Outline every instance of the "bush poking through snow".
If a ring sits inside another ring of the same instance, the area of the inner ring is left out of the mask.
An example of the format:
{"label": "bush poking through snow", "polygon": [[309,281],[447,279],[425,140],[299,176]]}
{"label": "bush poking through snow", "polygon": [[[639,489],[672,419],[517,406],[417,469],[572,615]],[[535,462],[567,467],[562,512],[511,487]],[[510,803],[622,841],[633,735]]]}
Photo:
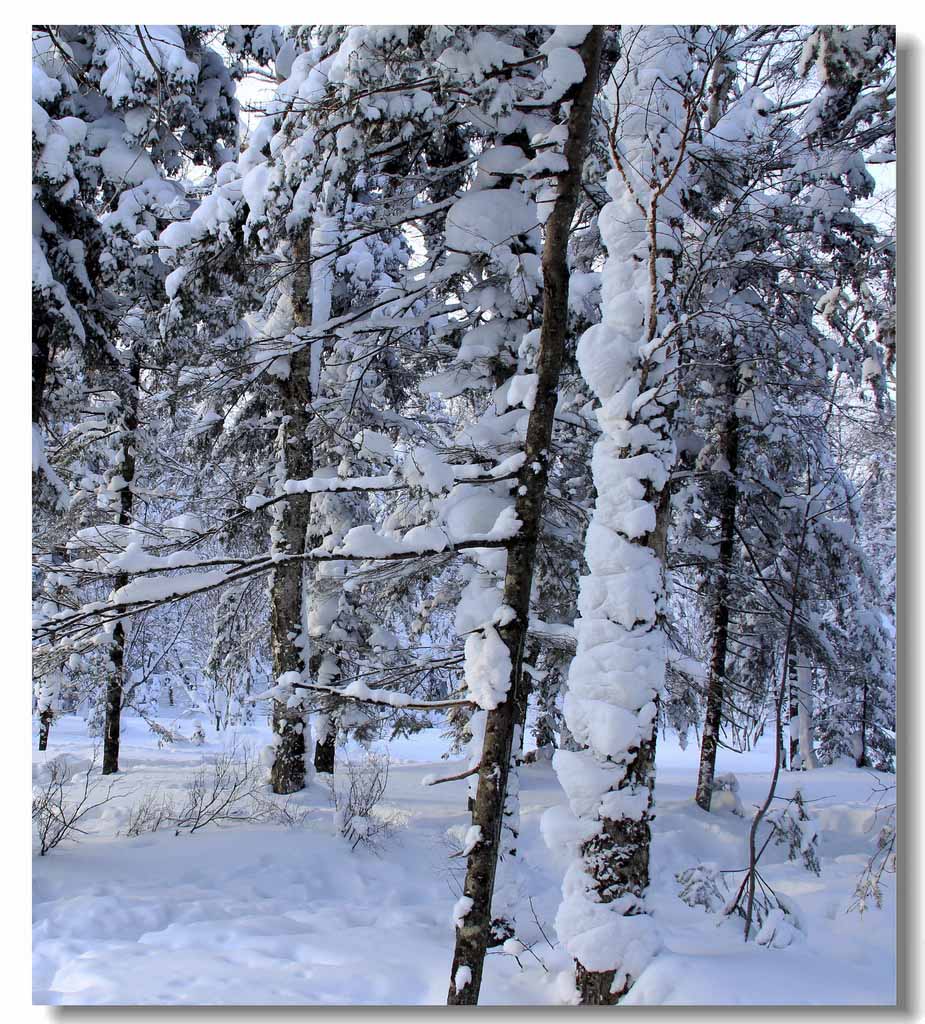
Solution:
{"label": "bush poking through snow", "polygon": [[157,745],[159,749],[169,745],[173,745],[177,741],[178,737],[176,733],[150,718],[146,718],[147,723],[152,732],[158,737],[157,741]]}
{"label": "bush poking through snow", "polygon": [[139,801],[131,806],[128,811],[125,828],[122,834],[128,837],[135,837],[147,833],[156,832],[163,826],[169,823],[175,812],[175,807],[170,797],[162,792],[150,789]]}
{"label": "bush poking through snow", "polygon": [[821,874],[821,866],[819,858],[819,831],[813,824],[807,811],[804,799],[799,788],[782,809],[769,813],[766,818],[772,829],[772,836],[776,845],[787,846],[787,854],[790,861],[801,860],[807,870],[817,875]]}
{"label": "bush poking through snow", "polygon": [[177,814],[170,818],[177,835],[182,831],[193,833],[208,825],[255,820],[255,801],[263,786],[256,758],[250,748],[233,746],[230,750],[222,753],[210,764],[203,764],[197,773],[187,785],[186,797]]}
{"label": "bush poking through snow", "polygon": [[721,871],[715,863],[705,863],[694,866],[676,874],[675,878],[681,887],[679,898],[690,907],[702,906],[707,913],[717,913],[723,910],[728,900],[728,886]]}
{"label": "bush poking through snow", "polygon": [[[756,870],[756,884],[753,913],[758,930],[755,934],[755,941],[761,946],[778,949],[788,947],[803,929],[799,914],[793,902],[783,895],[775,891]],[[748,918],[744,899],[748,874],[746,870],[745,877],[736,894],[727,904],[723,911],[724,916],[738,914],[744,921]]]}
{"label": "bush poking through snow", "polygon": [[280,803],[267,796],[259,762],[250,748],[235,745],[211,763],[202,765],[188,785],[182,801],[152,791],[130,809],[124,835],[131,837],[157,831],[163,827],[173,828],[176,835],[195,832],[209,825],[224,825],[237,822],[280,824],[289,827],[302,827],[311,812],[288,799]]}
{"label": "bush poking through snow", "polygon": [[311,815],[311,808],[301,806],[291,795],[280,801],[264,796],[259,796],[256,801],[257,805],[256,809],[258,816],[255,820],[295,829],[304,827]]}
{"label": "bush poking through snow", "polygon": [[[848,908],[848,912],[856,910],[862,915],[869,907],[872,900],[877,909],[881,909],[883,904],[882,879],[884,874],[891,874],[896,872],[896,818],[895,785],[884,785],[878,781],[878,791],[881,797],[877,805],[874,823],[885,813],[886,819],[879,829],[876,841],[876,849],[867,862],[856,884],[853,901]],[[884,797],[894,796],[894,803],[884,803]]]}
{"label": "bush poking through snow", "polygon": [[[758,929],[755,935],[755,942],[767,948],[784,948],[792,943],[802,928],[796,909],[789,899],[773,890],[759,875],[756,890],[753,910]],[[746,912],[740,898],[727,904],[723,912],[727,916],[735,912],[745,920]]]}
{"label": "bush poking through snow", "polygon": [[[33,835],[40,857],[66,840],[77,841],[77,834],[85,834],[80,824],[91,812],[109,802],[112,798],[116,783],[111,781],[98,799],[97,794],[102,788],[100,779],[92,777],[98,763],[98,751],[95,750],[83,774],[72,774],[73,768],[64,757],[53,758],[45,764],[43,776],[38,783],[33,785],[32,808]],[[69,800],[66,796],[66,790],[71,782],[76,783],[75,795]]]}
{"label": "bush poking through snow", "polygon": [[744,817],[744,809],[739,796],[740,783],[734,773],[727,773],[714,776],[712,787],[712,794],[710,806],[711,813],[721,810],[727,810],[740,817]]}
{"label": "bush poking through snow", "polygon": [[788,860],[802,860],[806,869],[818,875],[821,871],[818,846],[819,832],[812,824],[802,793],[798,789],[786,802],[784,807],[764,816],[771,829],[753,862],[755,885],[753,911],[749,913],[747,893],[750,870],[746,870],[736,893],[728,902],[723,911],[724,916],[738,914],[746,923],[746,939],[748,939],[752,918],[757,922],[758,930],[755,939],[758,944],[771,948],[783,948],[790,945],[798,931],[803,931],[796,908],[789,899],[774,891],[758,871],[757,865],[762,855],[773,840],[775,845],[788,845]]}
{"label": "bush poking through snow", "polygon": [[379,850],[383,841],[391,836],[400,824],[402,818],[396,813],[379,809],[378,805],[386,789],[389,773],[389,754],[370,753],[363,761],[357,762],[348,760],[344,762],[340,773],[330,784],[331,799],[335,814],[335,827],[354,849],[361,845],[373,850]]}
{"label": "bush poking through snow", "polygon": [[764,918],[759,912],[759,921],[760,927],[755,939],[756,943],[767,948],[783,949],[790,945],[797,936],[798,930],[794,923],[782,906],[779,905],[768,910]]}

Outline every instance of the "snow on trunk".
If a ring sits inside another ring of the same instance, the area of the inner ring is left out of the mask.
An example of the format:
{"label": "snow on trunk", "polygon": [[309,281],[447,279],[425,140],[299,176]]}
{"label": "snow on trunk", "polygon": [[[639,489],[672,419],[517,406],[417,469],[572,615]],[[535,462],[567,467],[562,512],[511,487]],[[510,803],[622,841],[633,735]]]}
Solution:
{"label": "snow on trunk", "polygon": [[[291,354],[289,375],[279,380],[279,409],[281,420],[277,436],[277,492],[283,494],[286,479],[307,479],[313,474],[313,450],[307,435],[312,391],[310,387],[311,349],[302,345]],[[274,566],[270,583],[271,611],[271,647],[275,679],[295,672],[304,683],[306,667],[303,614],[305,567],[301,559],[297,557],[279,561]],[[310,728],[301,697],[294,693],[288,699],[275,701],[273,706],[274,756],[271,774],[273,792],[287,794],[303,789],[305,782],[305,752]],[[310,494],[294,494],[275,505],[272,532],[272,552],[275,559],[304,555],[310,514],[311,498]],[[310,326],[312,319],[309,235],[306,230],[296,230],[292,245],[296,269],[293,275],[291,299],[293,324],[297,327]]]}
{"label": "snow on trunk", "polygon": [[796,681],[798,709],[796,719],[799,753],[799,767],[803,770],[818,769],[818,763],[813,744],[813,716],[814,712],[813,671],[808,652],[801,651],[797,665],[797,677]]}
{"label": "snow on trunk", "polygon": [[[477,1004],[487,946],[509,938],[519,883],[513,871],[519,827],[517,764],[529,679],[522,669],[537,546],[548,475],[549,453],[567,325],[569,275],[567,260],[568,237],[576,206],[598,74],[602,30],[579,31],[583,80],[572,101],[565,138],[563,171],[558,175],[555,201],[547,222],[542,261],[544,288],[542,328],[536,362],[536,380],[524,442],[525,458],[514,504],[514,516],[521,526],[508,551],[502,603],[495,618],[498,628],[488,624],[466,644],[466,676],[472,693],[485,713],[484,737],[472,821],[482,839],[469,851],[464,891],[466,908],[456,921],[456,942],[447,1001],[449,1005]],[[498,658],[496,636],[509,656]],[[497,668],[506,668],[507,685],[498,678]],[[493,897],[497,885],[499,899],[493,909]]]}
{"label": "snow on trunk", "polygon": [[[128,393],[124,400],[120,457],[113,471],[110,487],[119,482],[117,522],[119,526],[130,526],[133,516],[133,486],[136,460],[135,452],[141,365],[140,354],[134,353],[131,358]],[[118,773],[123,698],[126,631],[123,622],[120,618],[114,626],[109,653],[110,669],[107,677],[104,710],[102,775]],[[125,572],[116,575],[114,582],[115,591],[127,585],[129,578]]]}
{"label": "snow on trunk", "polygon": [[[738,499],[737,477],[739,452],[738,421],[735,411],[736,382],[733,370],[727,389],[729,408],[722,434],[722,455],[728,467],[722,482],[719,563],[713,590],[710,669],[707,686],[707,703],[701,742],[700,762],[695,800],[704,811],[711,810],[716,757],[723,717],[726,682],[726,669],[729,640],[731,575],[734,567],[735,539]],[[733,360],[733,351],[730,346],[727,351],[728,361]]]}
{"label": "snow on trunk", "polygon": [[600,229],[608,254],[603,273],[601,323],[590,328],[579,342],[578,357],[582,374],[601,402],[597,415],[603,432],[594,449],[591,468],[598,497],[585,543],[589,575],[581,579],[576,626],[577,649],[569,674],[563,713],[580,751],[557,750],[553,762],[570,805],[544,817],[544,830],[551,845],[564,843],[574,856],[565,876],[555,928],[574,961],[581,1003],[614,1003],[625,994],[660,948],[655,923],[646,913],[657,700],[665,678],[666,644],[661,622],[665,592],[664,565],[668,475],[676,457],[670,427],[676,385],[677,349],[670,320],[670,285],[674,263],[687,115],[683,95],[690,75],[689,54],[677,27],[645,27],[623,32],[623,52],[615,81],[621,81],[612,140],[615,166],[606,183],[612,200],[600,214]]}

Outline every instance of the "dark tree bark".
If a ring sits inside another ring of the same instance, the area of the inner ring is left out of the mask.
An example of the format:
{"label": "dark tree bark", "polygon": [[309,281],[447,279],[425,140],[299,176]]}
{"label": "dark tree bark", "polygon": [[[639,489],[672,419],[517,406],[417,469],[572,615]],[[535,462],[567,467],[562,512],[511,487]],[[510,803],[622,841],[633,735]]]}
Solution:
{"label": "dark tree bark", "polygon": [[34,310],[33,315],[32,338],[32,391],[31,402],[32,422],[38,424],[41,420],[50,362],[49,328],[41,322],[41,317],[36,315]]}
{"label": "dark tree bark", "polygon": [[[537,363],[537,386],[535,402],[528,421],[525,449],[526,457],[515,502],[516,515],[523,525],[509,548],[503,600],[515,613],[512,621],[498,630],[509,651],[512,669],[507,699],[488,712],[472,822],[481,828],[482,839],[469,854],[464,892],[473,903],[457,929],[447,1002],[451,1005],[477,1004],[492,920],[491,907],[513,741],[524,715],[530,682],[522,667],[537,542],[548,474],[549,449],[567,326],[569,274],[567,260],[568,237],[576,205],[587,144],[593,99],[597,86],[602,29],[592,28],[580,50],[586,73],[572,100],[565,151],[568,169],[559,175],[556,201],[547,222],[543,255],[544,295],[542,328]],[[468,982],[457,990],[456,977],[464,966],[471,973]]]}
{"label": "dark tree bark", "polygon": [[[699,772],[695,800],[703,810],[710,811],[718,741],[722,719],[728,643],[730,580],[734,552],[736,517],[738,498],[737,478],[738,462],[738,419],[732,411],[725,422],[722,451],[729,468],[724,479],[721,501],[721,530],[718,573],[715,584],[710,664],[707,691],[707,703],[701,745]],[[730,388],[731,405],[734,409],[735,389]]]}
{"label": "dark tree bark", "polygon": [[[303,346],[291,354],[289,376],[279,381],[279,408],[281,420],[277,437],[279,466],[283,479],[307,479],[313,473],[313,452],[307,433],[310,422],[311,387],[310,382],[311,348]],[[304,673],[306,667],[303,644],[304,564],[299,558],[282,562],[274,568],[271,583],[271,645],[275,677],[291,672]],[[305,788],[305,713],[303,708],[276,701],[273,708],[273,721],[276,746],[274,763],[270,773],[274,793],[288,794]],[[283,555],[301,555],[305,553],[311,501],[309,494],[295,494],[275,506],[274,549]],[[292,290],[293,319],[297,328],[311,325],[310,272],[310,244],[307,230],[303,230],[291,243],[294,266]]]}
{"label": "dark tree bark", "polygon": [[47,748],[50,729],[53,720],[54,714],[50,709],[47,709],[40,714],[40,726],[38,747],[39,751],[45,751]]}
{"label": "dark tree bark", "polygon": [[335,771],[335,732],[333,724],[328,734],[324,739],[316,741],[314,757],[314,766],[316,773],[333,775]]}
{"label": "dark tree bark", "polygon": [[[335,764],[337,728],[331,714],[335,705],[335,700],[329,699],[322,702],[321,713],[317,719],[319,734],[315,744],[314,755],[314,768],[316,773],[331,775],[335,774]],[[312,679],[316,681],[324,659],[321,652],[317,651],[309,658],[309,672]],[[319,546],[323,538],[319,537],[315,546]]]}
{"label": "dark tree bark", "polygon": [[[125,639],[127,635],[121,618],[116,624],[109,653],[110,665],[105,698],[102,774],[118,773],[124,678]],[[140,352],[132,353],[128,394],[125,398],[120,462],[116,472],[124,482],[119,492],[120,503],[117,521],[120,526],[131,525],[133,513],[133,487],[136,465],[135,453],[141,364]],[[129,579],[126,573],[118,573],[115,579],[115,589],[128,585]]]}
{"label": "dark tree bark", "polygon": [[814,747],[814,674],[811,654],[804,650],[800,654],[797,667],[798,703],[798,730],[800,769],[806,771],[818,768],[818,762]]}
{"label": "dark tree bark", "polygon": [[789,742],[788,757],[786,763],[790,771],[801,770],[801,761],[799,745],[799,696],[797,654],[795,646],[791,645],[788,661],[787,671],[788,677],[788,732]]}
{"label": "dark tree bark", "polygon": [[[520,717],[518,723],[520,727],[519,733],[520,739],[519,749],[514,750],[514,755],[518,763],[522,763],[523,757],[523,748],[526,731],[526,722],[528,711],[528,702],[525,698],[520,709]],[[530,643],[529,647],[526,651],[524,661],[531,666],[535,666],[538,659],[540,647],[539,643],[535,640]]]}
{"label": "dark tree bark", "polygon": [[[650,881],[649,860],[651,840],[651,815],[647,813],[637,820],[624,817],[602,819],[602,832],[580,848],[584,862],[594,866],[594,883],[601,902],[611,902],[618,895],[631,894],[641,899]],[[576,984],[581,996],[581,1005],[611,1005],[619,1001],[629,989],[630,982],[616,991],[612,991],[616,971],[591,972],[576,960]],[[652,739],[641,744],[627,767],[626,781],[647,788],[651,805],[655,779],[656,733],[653,729]]]}
{"label": "dark tree bark", "polygon": [[860,729],[860,749],[856,759],[856,766],[859,768],[870,768],[870,761],[867,754],[868,701],[869,681],[865,675],[862,691],[862,695]]}

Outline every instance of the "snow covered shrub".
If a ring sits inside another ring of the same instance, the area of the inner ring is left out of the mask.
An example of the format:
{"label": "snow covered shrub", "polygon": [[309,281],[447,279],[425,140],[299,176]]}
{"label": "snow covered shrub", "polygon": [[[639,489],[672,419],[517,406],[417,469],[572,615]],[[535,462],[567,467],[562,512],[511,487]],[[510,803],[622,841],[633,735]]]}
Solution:
{"label": "snow covered shrub", "polygon": [[848,909],[850,911],[856,910],[862,914],[868,909],[871,901],[878,909],[882,908],[883,902],[882,882],[884,874],[891,874],[896,872],[896,807],[895,800],[891,803],[884,803],[883,797],[895,796],[895,785],[884,786],[878,783],[881,799],[877,806],[873,822],[875,826],[878,821],[883,822],[878,831],[875,850],[867,862],[857,881],[854,893],[854,899]]}
{"label": "snow covered shrub", "polygon": [[170,796],[152,790],[130,808],[123,835],[129,838],[157,831],[164,827],[173,827],[177,836],[182,832],[192,833],[211,824],[248,823],[275,824],[290,828],[302,828],[311,814],[311,809],[293,803],[290,798],[278,803],[262,792],[265,784],[252,759],[237,763],[223,755],[215,765],[202,768],[188,785],[186,800],[181,804]]}
{"label": "snow covered shrub", "polygon": [[[722,912],[724,917],[736,914],[749,924],[753,920],[757,925],[755,942],[768,948],[785,948],[805,929],[795,904],[788,898],[772,889],[756,869],[755,876],[756,883],[753,906],[749,907],[747,893],[748,871],[744,872],[744,877],[735,894],[728,902]],[[746,940],[749,934],[747,929]]]}
{"label": "snow covered shrub", "polygon": [[390,760],[387,753],[370,753],[360,762],[348,760],[344,762],[340,775],[330,783],[331,799],[335,813],[334,818],[335,826],[342,836],[350,842],[354,850],[359,844],[375,850],[393,834],[402,821],[397,813],[384,810],[378,807],[387,786]]}
{"label": "snow covered shrub", "polygon": [[[798,911],[791,900],[770,888],[758,874],[752,914],[758,928],[754,938],[757,943],[768,948],[785,948],[804,930]],[[744,920],[748,920],[747,902],[743,899],[746,889],[743,881],[736,894],[727,904],[723,911],[725,917],[736,913]]]}
{"label": "snow covered shrub", "polygon": [[821,872],[819,857],[819,831],[813,824],[807,811],[802,793],[798,789],[782,809],[767,814],[767,821],[771,824],[773,837],[776,845],[783,845],[787,847],[788,859],[792,861],[802,860],[805,868],[818,876]]}
{"label": "snow covered shrub", "polygon": [[281,825],[287,828],[303,828],[311,815],[311,809],[300,805],[290,796],[281,802],[277,802],[270,797],[256,797],[256,815],[255,820],[268,823]]}
{"label": "snow covered shrub", "polygon": [[798,928],[793,917],[784,908],[782,904],[768,911],[761,924],[755,940],[757,944],[770,948],[782,949],[790,945],[798,935]]}
{"label": "snow covered shrub", "polygon": [[147,721],[150,729],[157,737],[157,745],[159,749],[175,743],[178,737],[174,732],[152,719]]}
{"label": "snow covered shrub", "polygon": [[[100,780],[92,777],[99,761],[95,750],[83,773],[73,773],[73,768],[63,756],[49,760],[40,772],[38,781],[33,783],[32,810],[33,841],[41,857],[65,840],[76,841],[76,834],[84,834],[80,824],[92,811],[109,802],[116,784],[111,782],[99,798]],[[74,796],[69,799],[65,794],[70,783],[76,783]]]}
{"label": "snow covered shrub", "polygon": [[712,784],[712,795],[710,807],[710,811],[727,810],[739,816],[744,816],[744,810],[739,795],[740,784],[736,776],[731,772],[714,777]]}
{"label": "snow covered shrub", "polygon": [[701,863],[674,875],[681,888],[678,897],[690,907],[702,906],[707,913],[718,913],[725,907],[728,899],[728,888],[722,872],[715,863]]}
{"label": "snow covered shrub", "polygon": [[871,856],[859,878],[854,893],[854,900],[849,908],[863,914],[868,908],[871,900],[878,909],[882,908],[883,902],[882,882],[884,873],[891,874],[896,872],[896,817],[894,804],[887,822],[878,833],[875,853]]}

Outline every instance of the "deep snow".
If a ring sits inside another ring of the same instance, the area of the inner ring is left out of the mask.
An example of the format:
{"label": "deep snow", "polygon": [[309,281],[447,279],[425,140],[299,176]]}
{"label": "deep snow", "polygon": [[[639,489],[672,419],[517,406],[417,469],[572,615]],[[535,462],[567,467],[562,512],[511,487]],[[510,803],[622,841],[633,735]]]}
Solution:
{"label": "deep snow", "polygon": [[[239,824],[176,837],[170,830],[136,838],[119,837],[127,810],[147,789],[179,791],[204,759],[214,757],[228,738],[211,733],[201,748],[186,743],[160,749],[142,721],[125,719],[117,798],[94,817],[91,834],[33,860],[33,1002],[73,1004],[443,1004],[453,945],[452,918],[465,862],[458,852],[469,823],[464,780],[425,788],[423,778],[453,774],[466,765],[440,759],[446,745],[437,728],[388,745],[392,768],[385,803],[401,812],[404,823],[379,853],[351,848],[334,830],[328,788],[316,780],[297,800],[312,811],[303,828]],[[725,811],[706,815],[692,801],[697,755],[694,746],[682,751],[674,739],[660,736],[650,902],[665,946],[637,983],[626,1002],[645,1004],[892,1004],[895,1000],[895,876],[888,876],[884,908],[848,913],[858,875],[876,845],[874,774],[847,766],[783,776],[778,792],[788,796],[799,783],[822,830],[822,873],[819,878],[787,860],[781,847],[769,847],[761,861],[763,877],[797,904],[807,933],[784,950],[745,945],[739,923],[681,903],[674,874],[701,861],[727,868],[743,867],[748,820]],[[534,952],[490,954],[480,999],[485,1004],[561,1003],[569,998],[569,965],[553,928],[564,865],[545,846],[538,825],[543,810],[564,800],[551,767],[542,761],[521,770],[524,891],[532,898],[519,919],[519,935]],[[766,790],[771,754],[763,745],[743,756],[720,750],[718,771],[737,773],[747,816]],[[54,723],[48,754],[34,753],[34,767],[59,754],[84,765],[92,747],[83,720],[70,715]],[[262,746],[270,733],[257,728],[239,730],[239,739]]]}

